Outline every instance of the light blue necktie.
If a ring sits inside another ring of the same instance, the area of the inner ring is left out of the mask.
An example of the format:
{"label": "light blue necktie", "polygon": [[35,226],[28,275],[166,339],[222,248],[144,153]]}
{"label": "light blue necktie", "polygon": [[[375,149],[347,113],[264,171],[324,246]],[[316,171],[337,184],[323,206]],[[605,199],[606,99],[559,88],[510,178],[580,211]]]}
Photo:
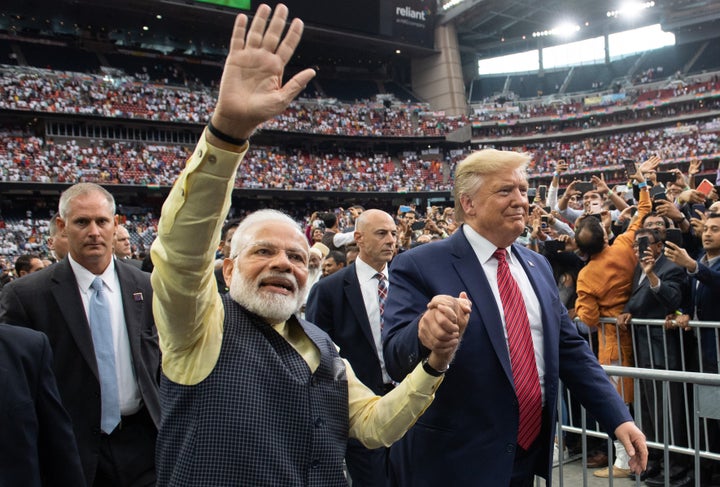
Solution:
{"label": "light blue necktie", "polygon": [[109,302],[103,287],[103,282],[100,277],[96,277],[90,287],[93,291],[90,296],[89,305],[89,322],[92,334],[101,389],[101,404],[102,408],[101,421],[101,430],[109,435],[121,421],[119,396],[115,364],[115,359]]}

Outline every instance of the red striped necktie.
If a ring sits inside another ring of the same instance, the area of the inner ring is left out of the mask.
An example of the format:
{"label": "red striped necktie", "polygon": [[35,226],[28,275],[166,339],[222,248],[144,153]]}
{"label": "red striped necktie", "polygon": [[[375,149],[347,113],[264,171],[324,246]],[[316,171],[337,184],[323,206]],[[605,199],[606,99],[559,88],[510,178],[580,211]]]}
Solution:
{"label": "red striped necktie", "polygon": [[372,277],[378,279],[378,300],[380,316],[380,326],[382,331],[384,325],[384,309],[387,297],[387,281],[384,274],[378,272]]}
{"label": "red striped necktie", "polygon": [[512,371],[519,408],[518,445],[527,451],[541,430],[542,398],[531,333],[526,307],[518,285],[511,273],[507,262],[505,249],[497,249],[492,256],[498,260],[497,281],[505,318]]}

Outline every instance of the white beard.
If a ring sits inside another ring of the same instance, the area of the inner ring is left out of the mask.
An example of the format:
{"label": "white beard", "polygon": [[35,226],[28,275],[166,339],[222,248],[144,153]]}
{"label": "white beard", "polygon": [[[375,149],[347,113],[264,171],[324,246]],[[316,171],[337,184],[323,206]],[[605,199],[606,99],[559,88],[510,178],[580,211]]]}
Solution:
{"label": "white beard", "polygon": [[[232,278],[229,290],[230,297],[251,312],[261,317],[271,324],[282,323],[291,317],[295,312],[299,310],[303,302],[305,294],[305,288],[299,289],[294,275],[285,273],[280,274],[269,272],[261,275],[253,282],[245,278],[239,271],[236,265],[232,272]],[[292,280],[295,287],[294,295],[284,295],[263,290],[259,285],[262,279],[278,274],[282,278]]]}
{"label": "white beard", "polygon": [[309,268],[308,272],[308,276],[306,286],[308,293],[311,286],[315,284],[319,279],[322,271],[319,265],[317,268]]}

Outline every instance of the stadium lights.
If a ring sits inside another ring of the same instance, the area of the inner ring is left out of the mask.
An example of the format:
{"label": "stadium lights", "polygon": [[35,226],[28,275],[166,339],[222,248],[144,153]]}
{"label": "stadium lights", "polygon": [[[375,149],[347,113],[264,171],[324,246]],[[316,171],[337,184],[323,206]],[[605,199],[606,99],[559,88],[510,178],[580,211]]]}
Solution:
{"label": "stadium lights", "polygon": [[443,4],[442,6],[443,10],[447,11],[447,10],[464,2],[466,0],[449,0],[449,1]]}
{"label": "stadium lights", "polygon": [[580,25],[567,23],[566,24],[562,24],[552,29],[543,31],[533,32],[532,37],[546,37],[552,35],[562,37],[569,37],[571,36],[580,30]]}
{"label": "stadium lights", "polygon": [[642,11],[651,8],[655,6],[655,1],[649,1],[642,3],[636,3],[638,2],[624,4],[621,8],[617,10],[609,11],[606,13],[607,17],[632,16],[636,16]]}

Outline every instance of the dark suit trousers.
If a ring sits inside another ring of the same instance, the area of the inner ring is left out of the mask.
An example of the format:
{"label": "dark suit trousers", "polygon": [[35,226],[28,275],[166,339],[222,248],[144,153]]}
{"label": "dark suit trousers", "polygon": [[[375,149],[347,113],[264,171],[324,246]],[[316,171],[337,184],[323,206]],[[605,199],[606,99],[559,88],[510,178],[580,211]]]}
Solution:
{"label": "dark suit trousers", "polygon": [[123,416],[121,423],[111,434],[101,434],[100,454],[97,471],[93,486],[98,487],[142,487],[155,485],[156,478],[154,461],[157,430],[145,407],[132,416]]}

